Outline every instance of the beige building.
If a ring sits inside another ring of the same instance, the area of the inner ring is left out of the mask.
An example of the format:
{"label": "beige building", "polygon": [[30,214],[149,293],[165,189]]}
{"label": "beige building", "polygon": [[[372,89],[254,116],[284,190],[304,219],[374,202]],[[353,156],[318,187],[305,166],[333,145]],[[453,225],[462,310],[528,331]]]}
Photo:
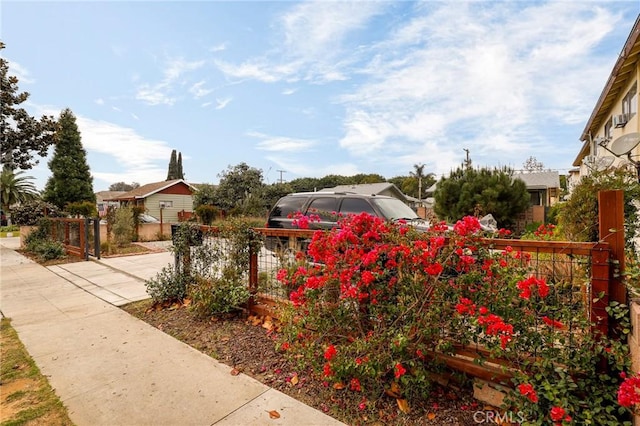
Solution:
{"label": "beige building", "polygon": [[189,217],[193,211],[193,194],[196,188],[180,178],[175,180],[158,182],[147,184],[128,192],[123,193],[106,201],[117,202],[125,206],[140,206],[145,208],[145,213],[165,222],[177,222],[182,219]]}
{"label": "beige building", "polygon": [[630,164],[637,167],[640,173],[640,142],[640,120],[638,116],[639,104],[640,62],[640,15],[636,21],[587,123],[580,138],[583,143],[581,150],[572,165],[579,168],[579,176],[588,175],[591,171],[624,164]]}

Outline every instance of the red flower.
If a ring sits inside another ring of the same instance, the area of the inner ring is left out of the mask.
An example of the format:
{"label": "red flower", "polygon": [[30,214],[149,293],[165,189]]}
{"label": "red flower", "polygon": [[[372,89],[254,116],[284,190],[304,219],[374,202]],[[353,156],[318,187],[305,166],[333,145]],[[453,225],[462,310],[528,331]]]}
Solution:
{"label": "red flower", "polygon": [[530,384],[521,384],[517,387],[521,395],[526,396],[531,402],[536,403],[538,402],[538,397],[532,385]]}
{"label": "red flower", "polygon": [[333,375],[333,371],[332,371],[329,363],[325,363],[323,370],[323,376],[325,377],[329,377]]}
{"label": "red flower", "polygon": [[285,351],[289,349],[290,349],[290,344],[287,342],[285,342],[281,345],[281,349]]}
{"label": "red flower", "polygon": [[564,417],[566,413],[564,409],[558,406],[554,406],[550,411],[550,416],[553,421],[561,421]]}
{"label": "red flower", "polygon": [[395,366],[395,378],[399,378],[404,375],[407,371],[402,365],[401,363],[397,363]]}
{"label": "red flower", "polygon": [[330,345],[326,350],[324,354],[324,358],[329,361],[334,358],[337,353],[337,351],[334,345]]}
{"label": "red flower", "polygon": [[362,389],[361,390],[361,385],[358,379],[356,378],[352,378],[349,386],[352,391],[360,392]]}
{"label": "red flower", "polygon": [[545,315],[542,319],[546,324],[555,328],[563,328],[564,326],[560,321],[554,320],[546,316]]}
{"label": "red flower", "polygon": [[631,407],[636,404],[640,403],[640,376],[627,377],[626,374],[621,373],[620,376],[626,378],[619,387],[617,396],[618,402],[621,406],[626,407]]}
{"label": "red flower", "polygon": [[543,298],[547,296],[549,292],[549,289],[544,279],[539,279],[532,276],[528,278],[517,283],[517,288],[522,291],[519,296],[523,299],[530,299],[531,295],[531,291],[534,287],[538,289],[538,294]]}

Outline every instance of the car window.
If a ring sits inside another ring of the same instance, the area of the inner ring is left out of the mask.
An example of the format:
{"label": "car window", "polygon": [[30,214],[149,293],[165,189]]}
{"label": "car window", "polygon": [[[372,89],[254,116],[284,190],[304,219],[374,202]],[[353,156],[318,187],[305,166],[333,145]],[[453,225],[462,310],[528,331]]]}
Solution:
{"label": "car window", "polygon": [[376,212],[370,204],[365,200],[361,198],[343,198],[340,208],[340,213],[344,216],[351,214],[358,214],[364,212],[374,216],[377,216]]}
{"label": "car window", "polygon": [[307,209],[306,214],[309,215],[314,214],[319,216],[322,220],[329,221],[336,221],[337,219],[336,215],[337,205],[337,201],[335,197],[320,197],[312,200]]}
{"label": "car window", "polygon": [[305,197],[283,197],[277,204],[273,209],[271,213],[271,217],[288,217],[293,214],[301,210],[306,199]]}
{"label": "car window", "polygon": [[379,198],[377,199],[372,199],[372,201],[380,210],[385,218],[389,220],[406,219],[419,219],[419,217],[411,208],[401,201],[394,198],[385,199]]}

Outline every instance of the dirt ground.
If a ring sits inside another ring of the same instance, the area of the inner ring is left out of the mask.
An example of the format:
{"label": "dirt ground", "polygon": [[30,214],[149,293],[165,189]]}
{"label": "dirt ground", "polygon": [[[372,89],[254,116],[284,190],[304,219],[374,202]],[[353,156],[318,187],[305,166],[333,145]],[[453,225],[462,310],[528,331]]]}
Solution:
{"label": "dirt ground", "polygon": [[445,425],[449,426],[478,424],[474,420],[474,413],[485,408],[473,399],[471,389],[455,389],[436,387],[431,398],[420,406],[412,406],[409,415],[401,412],[395,399],[383,395],[373,407],[360,411],[358,407],[363,395],[346,390],[337,390],[327,386],[310,371],[300,371],[280,353],[275,350],[275,335],[263,328],[264,322],[254,317],[236,316],[223,319],[198,320],[185,306],[174,306],[166,308],[153,308],[149,300],[123,306],[124,310],[225,364],[233,367],[232,374],[244,373],[269,386],[289,395],[350,425]]}

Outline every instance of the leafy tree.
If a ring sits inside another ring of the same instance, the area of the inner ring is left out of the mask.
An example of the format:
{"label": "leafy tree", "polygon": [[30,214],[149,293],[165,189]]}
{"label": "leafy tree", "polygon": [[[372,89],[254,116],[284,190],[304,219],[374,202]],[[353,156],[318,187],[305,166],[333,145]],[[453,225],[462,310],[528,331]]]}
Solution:
{"label": "leafy tree", "polygon": [[265,210],[269,209],[274,206],[277,201],[282,197],[290,193],[294,192],[290,184],[288,183],[275,183],[273,184],[264,186],[263,191],[264,206]]}
{"label": "leafy tree", "polygon": [[582,177],[580,181],[574,188],[568,201],[562,205],[558,220],[561,228],[569,240],[576,241],[598,241],[598,217],[599,213],[598,206],[598,192],[604,190],[624,190],[624,216],[626,244],[629,249],[633,249],[633,240],[640,230],[640,221],[637,208],[633,203],[640,199],[640,184],[632,167],[611,168],[599,171],[593,171],[590,175]]}
{"label": "leafy tree", "polygon": [[206,205],[215,205],[216,193],[216,186],[209,184],[201,184],[197,185],[197,189],[193,195],[193,209],[196,210],[199,206]]}
{"label": "leafy tree", "polygon": [[4,165],[0,177],[0,191],[1,205],[3,210],[7,216],[7,224],[11,226],[11,220],[10,207],[14,204],[36,199],[38,195],[35,185],[30,181],[34,178],[30,176],[22,176],[23,171],[15,172],[8,165]]}
{"label": "leafy tree", "polygon": [[538,161],[535,156],[531,156],[523,163],[523,167],[524,171],[531,173],[536,172],[542,172],[544,169],[544,165],[543,163]]}
{"label": "leafy tree", "polygon": [[38,225],[39,221],[45,217],[64,217],[64,214],[54,205],[41,200],[33,200],[24,202],[12,210],[12,218],[16,224],[27,226],[34,226]]}
{"label": "leafy tree", "polygon": [[207,225],[211,225],[215,219],[219,212],[217,208],[211,205],[204,204],[197,207],[195,211],[197,215],[200,219],[203,224]]}
{"label": "leafy tree", "polygon": [[316,190],[323,189],[320,187],[319,178],[305,177],[304,178],[300,178],[292,180],[289,183],[292,189],[292,192],[311,192]]}
{"label": "leafy tree", "polygon": [[[39,161],[33,159],[34,153],[42,157],[46,156],[49,146],[54,143],[55,120],[49,116],[42,116],[39,120],[29,115],[25,109],[18,107],[27,100],[30,95],[28,92],[19,92],[17,77],[8,75],[9,64],[7,60],[0,56],[0,132],[2,136],[2,146],[1,159],[3,164],[10,165],[12,169],[19,169],[26,170],[32,168]],[[0,41],[0,50],[5,49],[5,44]]]}
{"label": "leafy tree", "polygon": [[[405,194],[413,197],[418,198],[419,193],[418,182],[415,177],[408,175],[410,176],[397,176],[387,180],[392,183],[397,187]],[[431,186],[436,182],[435,174],[429,173],[424,175],[422,181],[422,188],[421,192],[424,196],[424,191]],[[421,199],[425,197],[421,197]]]}
{"label": "leafy tree", "polygon": [[89,218],[98,216],[97,208],[95,203],[88,201],[83,201],[81,202],[77,202],[69,203],[65,206],[65,210],[72,216]]}
{"label": "leafy tree", "polygon": [[167,181],[171,180],[180,179],[184,179],[182,167],[182,157],[181,153],[177,156],[177,151],[174,149],[171,154],[170,161],[168,167]]}
{"label": "leafy tree", "polygon": [[137,188],[140,187],[140,184],[136,182],[132,182],[131,184],[128,184],[124,182],[117,182],[115,183],[110,185],[108,189],[110,191],[125,191],[127,192]]}
{"label": "leafy tree", "polygon": [[352,176],[348,178],[350,184],[368,184],[385,182],[386,180],[384,177],[378,174],[372,174],[357,174]]}
{"label": "leafy tree", "polygon": [[56,132],[56,142],[54,154],[48,165],[52,173],[46,185],[43,198],[61,208],[70,203],[89,201],[95,203],[96,199],[92,187],[93,178],[86,160],[86,152],[82,145],[80,133],[76,123],[76,118],[68,107],[60,115]]}
{"label": "leafy tree", "polygon": [[508,227],[513,225],[517,216],[529,207],[530,199],[525,183],[519,179],[513,179],[513,172],[510,168],[494,169],[483,168],[477,169],[459,167],[447,177],[440,180],[434,195],[435,201],[434,209],[438,217],[451,221],[456,221],[467,215],[480,216],[491,213],[501,227]]}
{"label": "leafy tree", "polygon": [[215,201],[215,205],[223,210],[228,212],[237,207],[242,205],[248,197],[255,196],[262,188],[262,170],[248,166],[243,162],[235,166],[229,166],[226,170],[219,174],[220,181],[216,191]]}

